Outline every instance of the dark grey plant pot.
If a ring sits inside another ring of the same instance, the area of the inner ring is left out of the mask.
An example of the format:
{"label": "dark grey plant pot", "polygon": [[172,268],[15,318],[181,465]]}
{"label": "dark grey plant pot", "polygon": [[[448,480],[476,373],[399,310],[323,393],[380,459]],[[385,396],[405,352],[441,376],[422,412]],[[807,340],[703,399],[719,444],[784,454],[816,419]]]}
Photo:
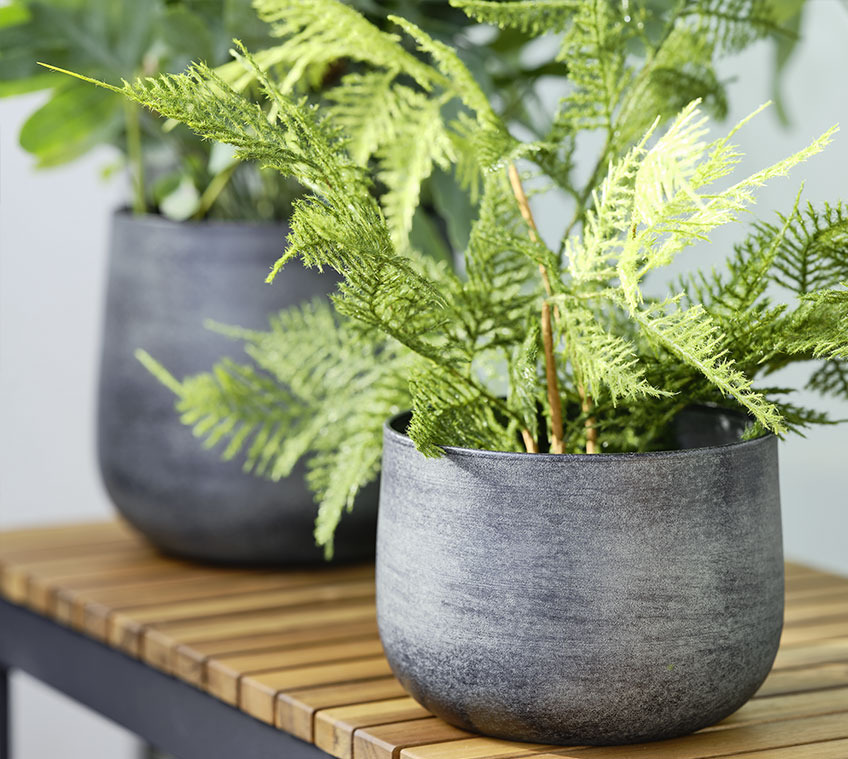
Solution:
{"label": "dark grey plant pot", "polygon": [[[267,328],[269,314],[334,289],[334,280],[291,261],[272,285],[263,284],[269,268],[282,251],[287,230],[284,226],[238,223],[175,223],[156,216],[135,217],[120,211],[113,220],[99,392],[98,445],[100,469],[108,493],[120,513],[162,551],[200,560],[233,563],[296,563],[323,562],[323,552],[315,547],[312,532],[316,507],[305,483],[303,467],[278,484],[243,473],[239,461],[221,462],[217,451],[207,451],[175,414],[173,394],[152,377],[133,356],[136,348],[143,348],[177,376],[208,370],[222,356],[244,357],[240,344],[203,328],[205,318],[251,328]],[[336,538],[336,561],[352,561],[374,556],[377,487],[362,493],[353,513],[344,517]]]}
{"label": "dark grey plant pot", "polygon": [[452,724],[497,737],[562,745],[635,743],[680,736],[717,722],[740,707],[760,687],[773,662],[782,628],[783,568],[776,437],[737,442],[744,420],[719,410],[701,408],[683,416],[675,426],[679,439],[710,440],[715,446],[645,454],[579,455],[515,454],[448,448],[440,459],[423,458],[403,432],[409,416],[396,417],[385,428],[377,555],[378,629],[395,676],[420,703]]}

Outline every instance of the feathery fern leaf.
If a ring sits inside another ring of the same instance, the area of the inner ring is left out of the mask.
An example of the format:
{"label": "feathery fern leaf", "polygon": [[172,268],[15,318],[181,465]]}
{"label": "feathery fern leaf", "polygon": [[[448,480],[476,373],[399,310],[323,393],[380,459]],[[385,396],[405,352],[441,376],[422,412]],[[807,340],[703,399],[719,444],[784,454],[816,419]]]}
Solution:
{"label": "feathery fern leaf", "polygon": [[738,51],[757,39],[773,34],[789,34],[775,21],[774,4],[768,0],[688,0],[683,6],[682,16],[694,17],[697,21],[698,32],[715,40],[717,45],[729,52]]}
{"label": "feathery fern leaf", "polygon": [[848,360],[837,360],[824,361],[824,363],[811,375],[806,388],[828,395],[848,400]]}
{"label": "feathery fern leaf", "polygon": [[666,393],[652,386],[645,378],[644,370],[639,364],[636,346],[620,336],[612,334],[601,326],[592,312],[573,302],[566,310],[562,320],[564,335],[564,350],[563,359],[571,361],[576,376],[580,378],[587,392],[596,399],[607,393],[614,406],[622,399],[637,402],[647,397],[658,397]]}
{"label": "feathery fern leaf", "polygon": [[621,98],[634,74],[627,64],[626,44],[633,32],[623,19],[624,12],[617,9],[607,0],[586,0],[581,2],[571,24],[564,35],[557,59],[568,63],[572,90],[562,101],[554,120],[554,132],[575,132],[605,128],[611,136],[613,130],[614,114]]}
{"label": "feathery fern leaf", "polygon": [[492,24],[502,28],[511,28],[536,36],[564,31],[579,7],[581,0],[451,0],[451,5],[460,9],[470,17],[482,23]]}
{"label": "feathery fern leaf", "polygon": [[736,368],[722,346],[722,336],[715,323],[700,305],[683,310],[679,309],[679,299],[674,299],[642,310],[638,309],[630,313],[639,324],[646,339],[658,348],[667,351],[681,361],[703,374],[723,395],[733,398],[767,429],[778,433],[786,430],[777,408],[752,388],[752,381]]}
{"label": "feathery fern leaf", "polygon": [[796,213],[789,219],[781,219],[788,227],[778,251],[773,278],[779,285],[799,295],[804,295],[819,289],[835,287],[841,281],[848,279],[848,206],[840,202],[834,205],[826,203],[820,211],[809,204],[803,213]]}
{"label": "feathery fern leaf", "polygon": [[422,183],[430,176],[435,166],[448,170],[454,157],[453,146],[440,116],[441,104],[439,100],[429,99],[407,88],[402,88],[404,95],[398,102],[397,123],[402,126],[402,132],[384,144],[378,156],[380,167],[378,178],[389,189],[381,201],[393,242],[397,248],[402,249],[406,247],[414,213],[418,205]]}
{"label": "feathery fern leaf", "polygon": [[438,72],[420,61],[398,44],[398,36],[382,31],[352,7],[336,0],[256,0],[253,5],[261,18],[271,25],[272,35],[285,39],[277,51],[277,60],[288,63],[292,67],[281,88],[285,91],[300,78],[307,66],[326,63],[345,58],[366,63],[376,67],[409,75],[427,90],[435,84],[445,84]]}

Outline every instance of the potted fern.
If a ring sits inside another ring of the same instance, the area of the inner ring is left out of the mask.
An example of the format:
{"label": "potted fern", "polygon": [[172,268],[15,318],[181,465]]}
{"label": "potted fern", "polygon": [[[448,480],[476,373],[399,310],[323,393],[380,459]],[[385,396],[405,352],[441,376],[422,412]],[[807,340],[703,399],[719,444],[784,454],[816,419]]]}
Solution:
{"label": "potted fern", "polygon": [[[272,312],[333,291],[337,281],[293,266],[275,289],[262,287],[261,281],[278,256],[297,187],[290,179],[238,160],[228,146],[203,140],[175,122],[163,125],[161,118],[117,96],[78,81],[53,77],[35,64],[42,59],[111,81],[183,69],[192,58],[222,66],[222,76],[232,76],[233,84],[252,98],[255,87],[238,64],[227,66],[232,37],[244,39],[274,70],[289,69],[290,59],[276,54],[278,29],[259,17],[249,2],[214,2],[15,0],[0,9],[0,96],[44,89],[49,96],[24,124],[19,139],[42,168],[70,162],[93,147],[105,144],[115,147],[120,158],[110,172],[122,169],[130,176],[130,207],[113,215],[98,397],[98,460],[105,487],[120,512],[163,550],[200,559],[247,562],[294,562],[323,560],[311,537],[314,506],[301,466],[282,482],[273,483],[244,474],[236,462],[223,462],[199,446],[173,416],[171,394],[140,371],[133,350],[142,346],[180,374],[198,372],[233,350],[227,337],[202,328],[205,318],[260,329]],[[463,233],[469,211],[446,200],[456,194],[446,173],[428,191],[433,211],[416,215],[411,233],[446,258],[453,238]],[[335,49],[328,54],[299,58],[299,72],[287,86],[317,99],[345,72],[356,73],[356,59]],[[376,522],[376,485],[360,496],[360,509],[346,524],[337,559],[372,557]],[[517,60],[527,35],[499,41],[504,62],[490,76],[493,82],[527,89],[539,73]],[[446,37],[457,37],[469,22],[462,12],[443,4],[424,23]],[[386,4],[365,3],[374,22],[385,24]],[[521,117],[514,105],[531,101],[513,96],[504,108]],[[398,6],[415,13],[415,2]]]}
{"label": "potted fern", "polygon": [[[692,274],[664,293],[651,293],[645,281],[715,229],[739,219],[760,186],[825,148],[833,129],[797,153],[745,177],[730,177],[740,157],[730,134],[709,141],[703,107],[724,94],[712,67],[716,55],[774,28],[761,3],[735,4],[733,14],[711,2],[681,3],[658,17],[642,3],[454,0],[472,18],[538,34],[561,33],[560,60],[572,83],[541,139],[517,139],[455,52],[402,17],[393,21],[431,59],[428,64],[359,17],[343,17],[360,54],[381,75],[353,82],[371,106],[370,120],[356,119],[354,97],[325,114],[290,98],[242,47],[239,58],[274,106],[270,118],[205,67],[112,89],[299,180],[311,192],[295,205],[286,252],[268,278],[292,258],[342,275],[333,311],[319,302],[280,314],[269,331],[227,330],[246,343],[253,365],[224,361],[213,372],[178,381],[148,354],[139,358],[178,394],[184,421],[229,442],[227,456],[246,446],[248,466],[283,474],[305,452],[312,452],[310,480],[320,499],[316,538],[331,550],[333,529],[360,489],[382,466],[377,567],[378,620],[386,653],[398,678],[427,708],[458,725],[499,737],[569,745],[635,742],[681,735],[720,720],[754,694],[771,666],[781,631],[783,571],[777,469],[777,436],[828,421],[821,413],[793,405],[768,376],[796,360],[812,364],[811,387],[844,396],[844,363],[848,356],[848,208],[796,206],[773,222],[758,221],[718,275]],[[418,202],[417,184],[404,195],[382,195],[351,150],[368,135],[388,133],[412,163],[451,165],[479,206],[460,272],[422,254],[389,225]],[[558,246],[549,247],[538,235],[526,181],[542,178],[571,196],[571,211]],[[330,0],[313,3],[318,20],[292,38],[299,44],[321,37],[344,10]],[[591,131],[602,134],[588,172],[574,167],[578,139]],[[270,431],[283,423],[297,434],[268,445]]]}

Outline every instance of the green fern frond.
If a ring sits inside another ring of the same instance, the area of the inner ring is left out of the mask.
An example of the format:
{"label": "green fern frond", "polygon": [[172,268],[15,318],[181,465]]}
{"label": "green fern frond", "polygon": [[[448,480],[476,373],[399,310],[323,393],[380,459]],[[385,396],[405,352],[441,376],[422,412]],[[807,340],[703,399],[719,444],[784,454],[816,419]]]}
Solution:
{"label": "green fern frond", "polygon": [[785,318],[782,333],[776,347],[778,351],[802,357],[821,358],[848,358],[848,281],[839,288],[819,290],[801,296],[799,307]]}
{"label": "green fern frond", "polygon": [[355,9],[337,0],[255,0],[254,6],[261,19],[270,24],[273,35],[285,39],[277,51],[277,60],[288,64],[291,68],[281,87],[285,92],[300,79],[307,66],[326,63],[345,58],[366,63],[385,70],[407,74],[427,90],[434,85],[444,86],[445,82],[436,70],[422,62],[399,45],[397,36],[380,30]]}
{"label": "green fern frond", "polygon": [[690,0],[683,5],[682,17],[688,16],[696,19],[698,32],[715,40],[722,49],[728,52],[738,51],[757,39],[774,34],[790,34],[775,21],[774,3],[769,0]]}
{"label": "green fern frond", "polygon": [[780,246],[773,277],[776,283],[796,294],[803,295],[821,289],[835,287],[841,281],[848,279],[848,206],[840,202],[834,205],[826,204],[819,211],[809,203],[803,213],[796,213],[790,219],[781,218],[788,227]]}
{"label": "green fern frond", "polygon": [[621,98],[634,74],[627,64],[626,45],[633,32],[624,21],[624,10],[620,11],[607,0],[586,0],[581,2],[571,24],[563,37],[557,60],[567,62],[572,91],[562,100],[554,120],[553,132],[558,133],[572,133],[603,128],[612,133],[615,113]]}
{"label": "green fern frond", "polygon": [[389,189],[381,201],[394,245],[401,250],[406,248],[413,217],[418,206],[422,183],[430,176],[435,166],[448,170],[454,159],[453,145],[446,131],[441,116],[441,103],[437,100],[429,99],[407,88],[403,88],[404,97],[398,102],[396,122],[403,131],[385,144],[378,154],[380,168],[377,177]]}
{"label": "green fern frond", "polygon": [[401,27],[408,35],[414,39],[421,51],[431,56],[439,70],[449,83],[445,88],[454,93],[473,112],[484,127],[500,131],[505,131],[501,121],[495,113],[486,95],[471,73],[453,49],[441,42],[434,39],[414,24],[403,18],[389,15],[389,20]]}
{"label": "green fern frond", "polygon": [[451,5],[462,10],[470,17],[482,23],[493,24],[502,29],[508,28],[515,29],[533,36],[540,36],[547,33],[563,32],[580,6],[580,0],[451,0]]}
{"label": "green fern frond", "polygon": [[830,360],[823,363],[811,376],[806,386],[809,389],[828,395],[848,400],[848,360]]}
{"label": "green fern frond", "polygon": [[560,322],[563,326],[564,338],[563,360],[570,360],[576,377],[579,377],[590,396],[596,399],[608,395],[614,406],[621,400],[637,402],[647,397],[657,397],[670,394],[652,386],[646,379],[644,369],[640,365],[636,346],[620,336],[612,334],[601,326],[592,312],[576,303],[569,303]]}
{"label": "green fern frond", "polygon": [[429,457],[439,457],[443,454],[442,446],[450,445],[488,450],[521,451],[516,428],[506,420],[500,419],[490,397],[482,393],[473,381],[460,382],[455,374],[446,372],[441,366],[431,365],[419,369],[412,377],[410,384],[412,399],[412,419],[406,432],[421,453]]}
{"label": "green fern frond", "polygon": [[509,364],[509,392],[507,403],[520,420],[523,428],[527,430],[534,440],[539,440],[539,409],[544,401],[539,370],[539,359],[541,351],[541,337],[540,320],[530,318],[522,343],[515,348]]}
{"label": "green fern frond", "polygon": [[[364,486],[374,481],[380,469],[383,427],[388,418],[408,408],[411,403],[407,379],[411,364],[409,356],[399,354],[368,377],[368,385],[363,382],[342,392],[340,397],[331,399],[333,413],[327,441],[309,461],[307,479],[319,505],[314,534],[317,544],[323,546],[327,555],[332,556],[334,532],[344,513],[352,509],[357,495]],[[338,410],[343,402],[345,411],[342,418]],[[376,361],[385,363],[386,356],[377,356]]]}
{"label": "green fern frond", "polygon": [[703,121],[693,104],[686,108],[670,128],[666,136],[645,154],[635,178],[636,193],[642,200],[635,207],[628,229],[622,229],[621,252],[617,268],[625,296],[632,306],[640,301],[639,282],[649,270],[670,264],[679,253],[697,241],[707,239],[710,232],[719,226],[738,220],[739,216],[754,200],[754,190],[773,178],[784,175],[794,166],[821,151],[830,140],[835,129],[829,130],[808,146],[782,161],[755,173],[724,190],[702,191],[718,178],[726,175],[737,162],[737,155],[726,137],[707,146],[703,142]]}
{"label": "green fern frond", "polygon": [[744,408],[767,429],[777,433],[783,432],[785,428],[779,413],[775,406],[752,388],[752,381],[735,366],[723,346],[722,336],[715,323],[700,305],[683,310],[679,308],[679,299],[674,299],[642,310],[636,310],[631,313],[640,326],[644,337],[657,348],[664,350],[698,371],[724,395],[732,398]]}

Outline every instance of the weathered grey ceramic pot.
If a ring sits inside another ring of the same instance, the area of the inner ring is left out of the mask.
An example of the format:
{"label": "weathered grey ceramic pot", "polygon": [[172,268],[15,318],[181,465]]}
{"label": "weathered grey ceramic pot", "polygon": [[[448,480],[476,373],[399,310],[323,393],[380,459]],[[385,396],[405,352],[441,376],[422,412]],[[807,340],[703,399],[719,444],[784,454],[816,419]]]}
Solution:
{"label": "weathered grey ceramic pot", "polygon": [[700,408],[675,424],[680,438],[706,447],[645,454],[589,455],[518,454],[447,448],[442,459],[425,459],[403,433],[408,417],[398,417],[386,425],[377,548],[377,600],[380,635],[391,667],[406,689],[422,704],[452,724],[497,737],[562,745],[634,743],[679,736],[717,722],[740,707],[760,686],[772,665],[782,627],[783,570],[776,439],[772,436],[738,443],[743,421],[717,410]]}
{"label": "weathered grey ceramic pot", "polygon": [[[292,262],[270,286],[263,279],[281,251],[287,230],[283,226],[234,223],[175,223],[156,216],[136,217],[118,212],[113,221],[99,391],[98,442],[100,470],[109,494],[120,513],[164,552],[215,562],[280,563],[323,562],[323,553],[315,547],[312,532],[316,509],[300,468],[284,481],[274,483],[243,473],[239,461],[221,462],[217,451],[205,450],[174,412],[174,396],[141,366],[133,354],[138,347],[146,350],[177,376],[208,370],[222,355],[242,356],[240,344],[203,328],[205,318],[251,328],[267,328],[269,313],[324,293],[336,285],[326,277]],[[355,511],[343,519],[337,539],[336,560],[347,561],[373,557],[376,526],[376,486],[359,498]]]}

